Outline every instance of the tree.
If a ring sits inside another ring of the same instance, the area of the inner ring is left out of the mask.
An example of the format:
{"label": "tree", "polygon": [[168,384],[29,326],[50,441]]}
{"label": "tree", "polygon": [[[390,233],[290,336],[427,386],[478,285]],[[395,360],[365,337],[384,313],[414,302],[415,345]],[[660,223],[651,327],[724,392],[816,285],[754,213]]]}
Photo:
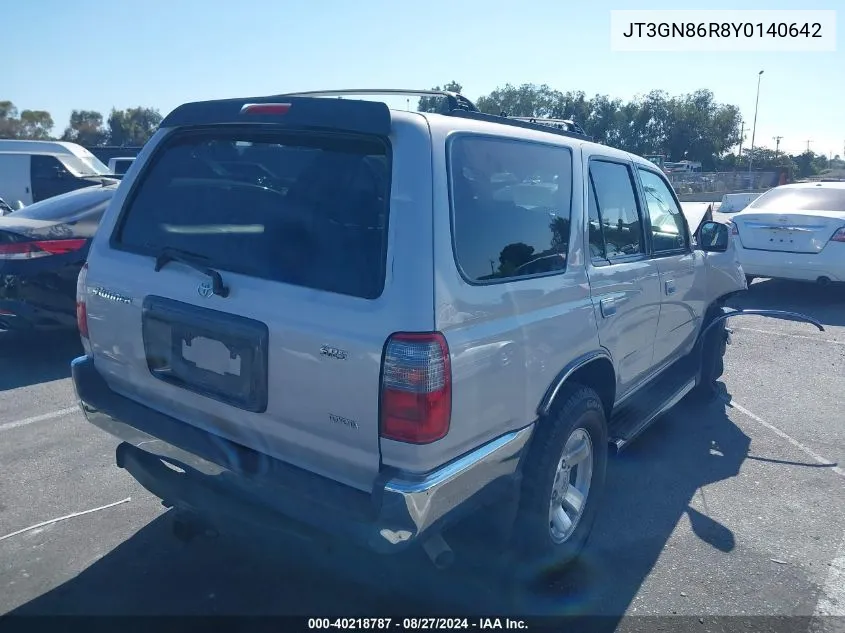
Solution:
{"label": "tree", "polygon": [[[439,112],[443,102],[444,97],[428,96],[424,96],[419,98],[417,109],[420,112]],[[432,90],[443,90],[460,93],[462,89],[462,85],[454,81],[450,81],[441,88],[440,86],[435,86]]]}
{"label": "tree", "polygon": [[103,126],[103,118],[102,114],[96,111],[80,110],[73,110],[70,117],[69,125],[65,130],[61,140],[74,142],[86,146],[104,145],[108,139],[108,134],[106,130]]}
{"label": "tree", "polygon": [[153,135],[161,122],[163,117],[157,109],[139,107],[122,110],[112,109],[108,119],[110,142],[114,145],[127,145],[142,146]]}
{"label": "tree", "polygon": [[24,139],[41,140],[48,140],[52,137],[50,133],[54,126],[53,120],[49,112],[37,110],[23,110],[20,115],[19,137]]}
{"label": "tree", "polygon": [[814,163],[815,154],[811,151],[806,151],[799,155],[791,157],[792,162],[795,164],[797,177],[802,178],[814,175],[817,173]]}
{"label": "tree", "polygon": [[0,138],[9,139],[18,138],[20,133],[20,121],[18,118],[18,111],[15,105],[10,101],[0,101]]}

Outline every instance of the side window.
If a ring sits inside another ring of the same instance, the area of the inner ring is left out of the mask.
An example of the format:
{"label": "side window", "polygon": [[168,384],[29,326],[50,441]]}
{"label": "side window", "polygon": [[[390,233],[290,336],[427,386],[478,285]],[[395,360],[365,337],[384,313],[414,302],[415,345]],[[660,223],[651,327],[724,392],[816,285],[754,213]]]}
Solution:
{"label": "side window", "polygon": [[60,174],[67,175],[68,173],[66,169],[55,156],[45,155],[31,155],[31,179],[48,180],[57,178]]}
{"label": "side window", "polygon": [[611,260],[645,253],[644,235],[631,173],[628,167],[618,163],[597,160],[590,163],[590,175],[594,185],[605,245],[607,258]]}
{"label": "side window", "polygon": [[591,254],[591,258],[605,259],[607,255],[601,223],[601,217],[599,213],[594,184],[590,177],[589,188],[588,212],[589,234],[589,242]]}
{"label": "side window", "polygon": [[509,139],[474,136],[460,136],[450,144],[450,178],[453,214],[453,235],[457,264],[467,278],[474,282],[500,281],[536,274],[560,273],[565,270],[569,242],[572,181],[572,159],[570,151],[565,148]]}
{"label": "side window", "polygon": [[686,250],[688,246],[687,230],[682,212],[678,207],[668,186],[660,176],[648,170],[639,168],[639,173],[644,193],[651,226],[653,246],[656,253]]}

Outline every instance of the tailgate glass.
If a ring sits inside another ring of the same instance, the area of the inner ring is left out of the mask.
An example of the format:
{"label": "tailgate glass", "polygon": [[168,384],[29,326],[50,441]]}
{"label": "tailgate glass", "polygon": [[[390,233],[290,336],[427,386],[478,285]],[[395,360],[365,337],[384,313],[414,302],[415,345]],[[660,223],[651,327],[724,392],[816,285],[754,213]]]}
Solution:
{"label": "tailgate glass", "polygon": [[140,174],[126,204],[113,237],[115,247],[153,257],[167,246],[199,255],[208,266],[221,270],[372,300],[380,296],[384,287],[390,183],[389,148],[385,139],[352,135],[238,127],[180,131],[164,142]]}

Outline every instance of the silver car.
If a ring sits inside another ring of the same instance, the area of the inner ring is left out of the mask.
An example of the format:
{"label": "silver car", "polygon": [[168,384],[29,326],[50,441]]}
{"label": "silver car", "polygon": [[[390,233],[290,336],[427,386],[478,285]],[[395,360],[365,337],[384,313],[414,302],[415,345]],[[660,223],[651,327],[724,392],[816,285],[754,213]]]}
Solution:
{"label": "silver car", "polygon": [[356,540],[384,554],[421,544],[438,566],[452,559],[442,529],[492,503],[516,510],[507,538],[526,560],[565,563],[579,554],[592,528],[610,449],[620,449],[689,392],[707,393],[720,374],[727,336],[722,315],[725,298],[747,288],[728,228],[710,221],[691,228],[665,175],[646,159],[589,141],[580,133],[482,113],[462,96],[446,92],[440,114],[390,110],[385,103],[329,92],[183,104],[167,116],[137,159],[105,214],[78,282],[78,317],[86,354],[73,362],[73,377],[82,407],[90,422],[121,439],[115,460],[150,491],[185,514],[175,524],[183,537],[202,524],[302,527]]}

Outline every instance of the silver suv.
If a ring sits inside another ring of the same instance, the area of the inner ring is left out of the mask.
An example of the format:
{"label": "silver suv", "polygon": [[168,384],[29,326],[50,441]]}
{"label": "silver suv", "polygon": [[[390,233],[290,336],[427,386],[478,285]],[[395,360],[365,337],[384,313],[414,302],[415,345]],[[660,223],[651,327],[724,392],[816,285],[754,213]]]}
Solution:
{"label": "silver suv", "polygon": [[390,109],[381,101],[346,98],[342,91],[188,103],[171,112],[141,152],[105,214],[78,283],[78,323],[87,354],[73,361],[73,380],[87,420],[120,438],[116,463],[186,519],[173,523],[186,538],[200,525],[222,528],[248,522],[270,528],[317,530],[353,539],[385,554],[419,543],[438,566],[452,559],[442,529],[486,506],[501,504],[514,518],[505,534],[524,560],[568,562],[580,552],[592,528],[610,449],[620,449],[689,392],[708,389],[721,373],[727,333],[719,316],[726,297],[747,287],[727,226],[706,221],[693,233],[667,180],[653,163],[563,129],[481,113],[462,96],[444,92],[443,112],[428,114]]}

